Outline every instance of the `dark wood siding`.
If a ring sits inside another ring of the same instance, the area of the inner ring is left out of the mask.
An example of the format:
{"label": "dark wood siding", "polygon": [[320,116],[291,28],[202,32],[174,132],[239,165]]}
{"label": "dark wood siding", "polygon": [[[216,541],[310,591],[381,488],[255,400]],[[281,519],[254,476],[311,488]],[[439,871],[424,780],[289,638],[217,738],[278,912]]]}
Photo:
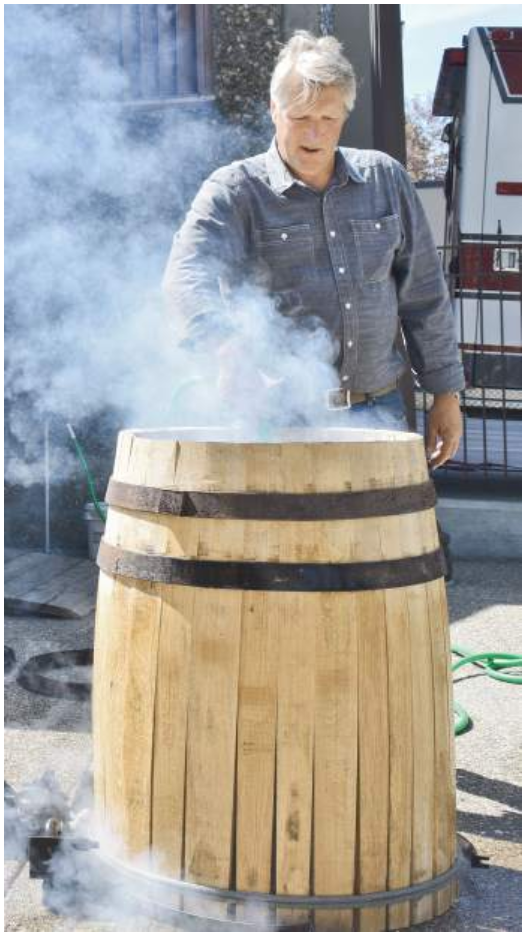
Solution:
{"label": "dark wood siding", "polygon": [[131,4],[91,6],[91,27],[100,33],[105,54],[117,59],[126,79],[126,87],[122,95],[128,100],[160,100],[209,94],[211,89],[210,12],[208,5],[179,4],[175,5]]}

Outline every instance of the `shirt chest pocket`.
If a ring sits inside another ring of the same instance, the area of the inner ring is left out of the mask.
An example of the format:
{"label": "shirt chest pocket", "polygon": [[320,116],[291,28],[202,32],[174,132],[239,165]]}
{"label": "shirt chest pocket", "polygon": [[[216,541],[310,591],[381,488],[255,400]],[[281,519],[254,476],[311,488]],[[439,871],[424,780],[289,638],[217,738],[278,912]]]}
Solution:
{"label": "shirt chest pocket", "polygon": [[295,224],[278,227],[266,228],[257,231],[257,246],[258,256],[277,278],[298,273],[305,269],[310,267],[314,260],[314,244],[312,230],[310,224]]}
{"label": "shirt chest pocket", "polygon": [[350,221],[350,225],[354,239],[358,270],[362,284],[382,282],[389,277],[395,253],[401,242],[401,227],[398,214],[369,220],[356,220]]}

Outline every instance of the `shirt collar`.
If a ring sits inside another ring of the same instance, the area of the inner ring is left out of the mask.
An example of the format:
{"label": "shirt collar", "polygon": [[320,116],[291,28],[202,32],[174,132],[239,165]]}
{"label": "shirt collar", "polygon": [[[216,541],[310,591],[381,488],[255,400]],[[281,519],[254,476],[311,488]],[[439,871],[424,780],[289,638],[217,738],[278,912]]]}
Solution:
{"label": "shirt collar", "polygon": [[[275,136],[266,155],[266,162],[270,185],[276,193],[282,193],[288,189],[294,184],[300,183],[290,171],[282,159],[277,148]],[[345,152],[337,148],[335,164],[335,181],[340,184],[344,184],[351,180],[358,183],[364,183],[365,179],[358,170],[349,160]]]}

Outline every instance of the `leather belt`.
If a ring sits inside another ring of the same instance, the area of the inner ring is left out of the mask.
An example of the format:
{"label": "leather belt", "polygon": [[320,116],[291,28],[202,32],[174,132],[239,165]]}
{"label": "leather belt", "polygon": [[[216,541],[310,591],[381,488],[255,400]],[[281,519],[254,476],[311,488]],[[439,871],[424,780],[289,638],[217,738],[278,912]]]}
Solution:
{"label": "leather belt", "polygon": [[395,391],[397,387],[397,383],[395,382],[385,387],[371,392],[355,392],[348,389],[339,388],[330,390],[326,393],[327,407],[330,409],[336,409],[340,408],[344,409],[351,408],[353,404],[365,403]]}

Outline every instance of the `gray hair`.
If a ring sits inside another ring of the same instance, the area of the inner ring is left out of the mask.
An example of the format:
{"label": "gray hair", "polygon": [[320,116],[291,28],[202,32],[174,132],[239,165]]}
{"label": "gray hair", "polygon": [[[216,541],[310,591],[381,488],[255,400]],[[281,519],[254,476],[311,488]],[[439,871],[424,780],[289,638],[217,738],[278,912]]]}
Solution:
{"label": "gray hair", "polygon": [[[343,90],[347,113],[353,109],[356,95],[356,79],[352,65],[344,55],[341,43],[332,36],[316,37],[305,31],[297,31],[281,50],[271,79],[270,94],[273,101],[282,106],[300,102],[313,104],[323,87],[336,86]],[[301,86],[301,90],[296,94],[288,91],[294,83],[294,77]]]}

